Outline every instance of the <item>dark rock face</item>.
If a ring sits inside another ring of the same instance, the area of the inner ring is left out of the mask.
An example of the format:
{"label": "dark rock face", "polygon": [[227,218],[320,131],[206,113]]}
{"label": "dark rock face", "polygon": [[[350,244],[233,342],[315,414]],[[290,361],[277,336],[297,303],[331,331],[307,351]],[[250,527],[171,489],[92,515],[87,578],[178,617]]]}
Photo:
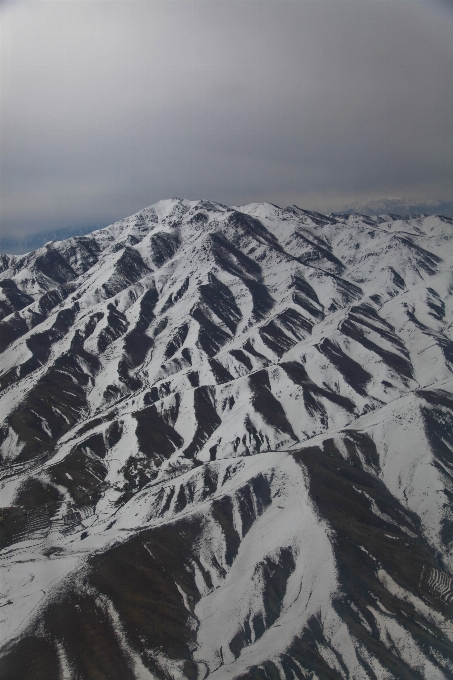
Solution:
{"label": "dark rock face", "polygon": [[453,390],[452,221],[434,216],[402,218],[323,214],[259,203],[235,209],[211,202],[171,199],[93,234],[52,243],[24,256],[2,256],[0,279],[0,499],[0,677],[10,680],[261,679],[447,680],[453,677]]}

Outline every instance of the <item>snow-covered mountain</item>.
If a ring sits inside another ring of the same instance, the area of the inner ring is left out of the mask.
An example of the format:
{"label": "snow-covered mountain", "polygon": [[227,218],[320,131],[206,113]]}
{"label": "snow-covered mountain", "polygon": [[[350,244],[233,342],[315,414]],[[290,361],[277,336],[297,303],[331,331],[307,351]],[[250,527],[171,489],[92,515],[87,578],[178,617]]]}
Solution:
{"label": "snow-covered mountain", "polygon": [[0,673],[2,680],[296,679],[447,679],[453,677],[453,221],[445,217],[327,216],[297,208],[260,204],[231,208],[213,202],[174,199],[160,202],[127,219],[88,235],[50,243],[28,255],[0,255],[1,431],[0,610],[2,650]]}

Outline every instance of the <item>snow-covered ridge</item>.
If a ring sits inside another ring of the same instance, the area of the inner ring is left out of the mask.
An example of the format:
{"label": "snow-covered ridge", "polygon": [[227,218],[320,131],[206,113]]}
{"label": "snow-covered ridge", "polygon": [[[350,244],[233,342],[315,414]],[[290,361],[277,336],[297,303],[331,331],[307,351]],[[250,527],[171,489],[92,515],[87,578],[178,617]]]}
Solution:
{"label": "snow-covered ridge", "polygon": [[3,417],[0,433],[0,615],[4,644],[0,665],[1,677],[32,679],[39,664],[48,678],[343,678],[450,678],[453,673],[453,632],[449,620],[453,588],[452,492],[453,438],[453,221],[444,217],[336,216],[261,203],[232,208],[212,202],[170,199],[91,234],[49,244],[24,256],[2,256],[0,263],[0,411]]}

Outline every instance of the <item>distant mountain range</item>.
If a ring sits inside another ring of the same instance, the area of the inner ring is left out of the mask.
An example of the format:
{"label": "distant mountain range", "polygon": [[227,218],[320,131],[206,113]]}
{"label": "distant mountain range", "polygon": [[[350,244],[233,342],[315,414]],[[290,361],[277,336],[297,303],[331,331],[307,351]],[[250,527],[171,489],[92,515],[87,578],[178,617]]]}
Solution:
{"label": "distant mountain range", "polygon": [[22,254],[36,250],[51,241],[59,241],[76,236],[82,236],[92,232],[97,228],[103,226],[99,224],[81,227],[71,227],[56,229],[38,233],[23,237],[5,236],[0,236],[0,252],[12,254]]}
{"label": "distant mountain range", "polygon": [[296,680],[447,680],[453,678],[453,219],[443,216],[409,217],[325,214],[264,203],[231,208],[214,202],[170,199],[97,231],[51,242],[25,255],[0,255],[0,677],[4,680]]}
{"label": "distant mountain range", "polygon": [[363,203],[358,202],[348,205],[336,214],[343,213],[356,213],[368,216],[388,214],[401,216],[420,215],[420,214],[427,215],[437,214],[450,217],[453,217],[453,201],[434,201],[436,200],[415,202],[398,198],[392,199],[379,199]]}

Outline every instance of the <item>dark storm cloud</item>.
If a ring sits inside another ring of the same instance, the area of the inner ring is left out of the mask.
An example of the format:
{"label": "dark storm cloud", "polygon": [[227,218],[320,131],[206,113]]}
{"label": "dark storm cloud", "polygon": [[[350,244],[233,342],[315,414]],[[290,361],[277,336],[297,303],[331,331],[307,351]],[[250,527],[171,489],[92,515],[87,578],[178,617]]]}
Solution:
{"label": "dark storm cloud", "polygon": [[172,196],[209,198],[230,204],[267,200],[281,204],[292,203],[327,210],[355,200],[385,196],[448,198],[452,183],[453,119],[452,66],[453,60],[453,14],[446,3],[403,0],[226,1],[135,0],[36,2],[3,4],[2,114],[1,125],[2,234],[28,233],[55,228],[105,223],[132,213],[160,199]]}

